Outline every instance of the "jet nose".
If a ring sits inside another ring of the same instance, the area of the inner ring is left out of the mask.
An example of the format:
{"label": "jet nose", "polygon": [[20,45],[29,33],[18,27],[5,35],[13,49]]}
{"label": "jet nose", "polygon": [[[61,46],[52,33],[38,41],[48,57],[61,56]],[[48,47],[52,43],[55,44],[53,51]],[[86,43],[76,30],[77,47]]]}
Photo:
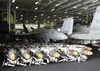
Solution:
{"label": "jet nose", "polygon": [[68,39],[67,35],[66,37],[65,35],[64,39]]}

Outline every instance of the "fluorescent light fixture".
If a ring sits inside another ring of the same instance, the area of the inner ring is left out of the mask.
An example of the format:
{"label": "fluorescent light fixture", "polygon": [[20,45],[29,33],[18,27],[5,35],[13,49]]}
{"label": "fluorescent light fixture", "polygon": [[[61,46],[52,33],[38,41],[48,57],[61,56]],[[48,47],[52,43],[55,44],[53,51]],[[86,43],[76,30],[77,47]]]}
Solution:
{"label": "fluorescent light fixture", "polygon": [[37,18],[37,16],[34,17]]}
{"label": "fluorescent light fixture", "polygon": [[68,17],[67,15],[66,17]]}
{"label": "fluorescent light fixture", "polygon": [[39,8],[37,7],[34,9],[37,10]]}
{"label": "fluorescent light fixture", "polygon": [[56,10],[54,9],[50,10],[52,11]]}
{"label": "fluorescent light fixture", "polygon": [[49,18],[50,18],[50,16],[46,17]]}
{"label": "fluorescent light fixture", "polygon": [[92,3],[98,2],[98,0],[94,0]]}
{"label": "fluorescent light fixture", "polygon": [[35,20],[35,18],[32,19]]}
{"label": "fluorescent light fixture", "polygon": [[64,12],[65,14],[69,12],[66,12],[68,11]]}
{"label": "fluorescent light fixture", "polygon": [[54,15],[55,18],[57,15]]}
{"label": "fluorescent light fixture", "polygon": [[35,4],[39,4],[38,0],[36,3],[35,1]]}
{"label": "fluorescent light fixture", "polygon": [[84,10],[88,9],[88,7],[85,7]]}
{"label": "fluorescent light fixture", "polygon": [[14,1],[16,0],[12,0],[12,3],[16,2]]}
{"label": "fluorescent light fixture", "polygon": [[16,9],[18,9],[18,6],[16,6]]}
{"label": "fluorescent light fixture", "polygon": [[42,17],[44,14],[41,14]]}
{"label": "fluorescent light fixture", "polygon": [[47,21],[48,23],[50,22],[48,21]]}
{"label": "fluorescent light fixture", "polygon": [[20,16],[23,17],[23,15]]}
{"label": "fluorescent light fixture", "polygon": [[82,19],[77,19],[80,20]]}
{"label": "fluorescent light fixture", "polygon": [[46,21],[46,19],[43,20]]}
{"label": "fluorescent light fixture", "polygon": [[52,25],[54,22],[51,22]]}
{"label": "fluorescent light fixture", "polygon": [[61,19],[61,17],[58,18]]}
{"label": "fluorescent light fixture", "polygon": [[54,21],[57,21],[57,19],[54,19]]}
{"label": "fluorescent light fixture", "polygon": [[55,5],[56,7],[60,5],[61,4],[57,4]]}
{"label": "fluorescent light fixture", "polygon": [[74,6],[72,7],[76,9],[77,7],[78,6]]}
{"label": "fluorescent light fixture", "polygon": [[88,23],[88,21],[85,22]]}
{"label": "fluorescent light fixture", "polygon": [[78,14],[82,14],[80,11]]}
{"label": "fluorescent light fixture", "polygon": [[19,18],[22,20],[24,18]]}

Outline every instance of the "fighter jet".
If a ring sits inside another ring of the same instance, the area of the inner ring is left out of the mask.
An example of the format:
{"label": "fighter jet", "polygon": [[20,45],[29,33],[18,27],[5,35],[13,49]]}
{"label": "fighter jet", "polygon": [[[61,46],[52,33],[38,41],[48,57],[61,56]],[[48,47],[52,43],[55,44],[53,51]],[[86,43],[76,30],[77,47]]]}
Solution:
{"label": "fighter jet", "polygon": [[30,32],[29,33],[24,23],[23,24],[25,34],[14,34],[17,35],[31,35],[31,37],[35,37],[37,41],[38,40],[41,41],[41,40],[47,43],[48,42],[50,42],[50,39],[55,40],[53,41],[58,40],[64,40],[69,38],[64,34],[65,33],[60,32],[55,29],[50,29],[42,28],[36,29]]}
{"label": "fighter jet", "polygon": [[[98,6],[94,15],[94,17],[90,26],[89,29],[85,30],[85,28],[81,28],[86,31],[82,32],[83,31],[79,32],[74,32],[72,33],[74,34],[70,33],[71,37],[75,39],[76,40],[76,39],[80,41],[81,44],[91,44],[95,46],[96,45],[100,43],[100,30],[99,32],[100,28],[100,17],[99,19],[100,15],[100,5],[99,8]],[[62,30],[66,30],[65,31],[64,33],[70,31],[72,32],[73,28],[72,28],[73,26],[73,22],[70,23],[72,24],[68,23],[65,22],[67,22],[73,21],[73,18],[69,20],[67,19],[63,19],[64,23],[63,22]],[[71,28],[69,27],[67,26],[71,26]],[[66,27],[68,28],[63,28]],[[75,41],[75,42],[76,42],[77,41]]]}

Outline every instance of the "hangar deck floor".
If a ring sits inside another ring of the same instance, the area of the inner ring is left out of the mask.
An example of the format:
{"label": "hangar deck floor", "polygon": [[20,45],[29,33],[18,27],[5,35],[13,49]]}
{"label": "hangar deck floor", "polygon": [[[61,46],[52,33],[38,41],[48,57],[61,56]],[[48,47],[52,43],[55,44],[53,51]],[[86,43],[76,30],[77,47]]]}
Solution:
{"label": "hangar deck floor", "polygon": [[70,63],[66,62],[58,63],[54,63],[46,65],[36,66],[34,65],[25,67],[21,66],[11,67],[7,67],[1,68],[0,66],[0,71],[100,71],[100,52],[98,51],[94,48],[93,51],[94,53],[91,57],[90,55],[87,61],[88,62],[83,62],[79,63],[75,62],[68,62]]}

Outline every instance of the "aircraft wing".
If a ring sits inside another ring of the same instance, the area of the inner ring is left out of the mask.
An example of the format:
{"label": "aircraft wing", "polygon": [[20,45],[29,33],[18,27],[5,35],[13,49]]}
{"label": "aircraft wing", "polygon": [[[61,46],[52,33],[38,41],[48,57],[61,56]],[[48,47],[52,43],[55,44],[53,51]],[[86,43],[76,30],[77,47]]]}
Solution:
{"label": "aircraft wing", "polygon": [[15,35],[32,35],[29,33],[21,33],[19,34],[12,34]]}
{"label": "aircraft wing", "polygon": [[42,31],[38,32],[30,32],[30,34],[35,34],[46,33],[48,31]]}

